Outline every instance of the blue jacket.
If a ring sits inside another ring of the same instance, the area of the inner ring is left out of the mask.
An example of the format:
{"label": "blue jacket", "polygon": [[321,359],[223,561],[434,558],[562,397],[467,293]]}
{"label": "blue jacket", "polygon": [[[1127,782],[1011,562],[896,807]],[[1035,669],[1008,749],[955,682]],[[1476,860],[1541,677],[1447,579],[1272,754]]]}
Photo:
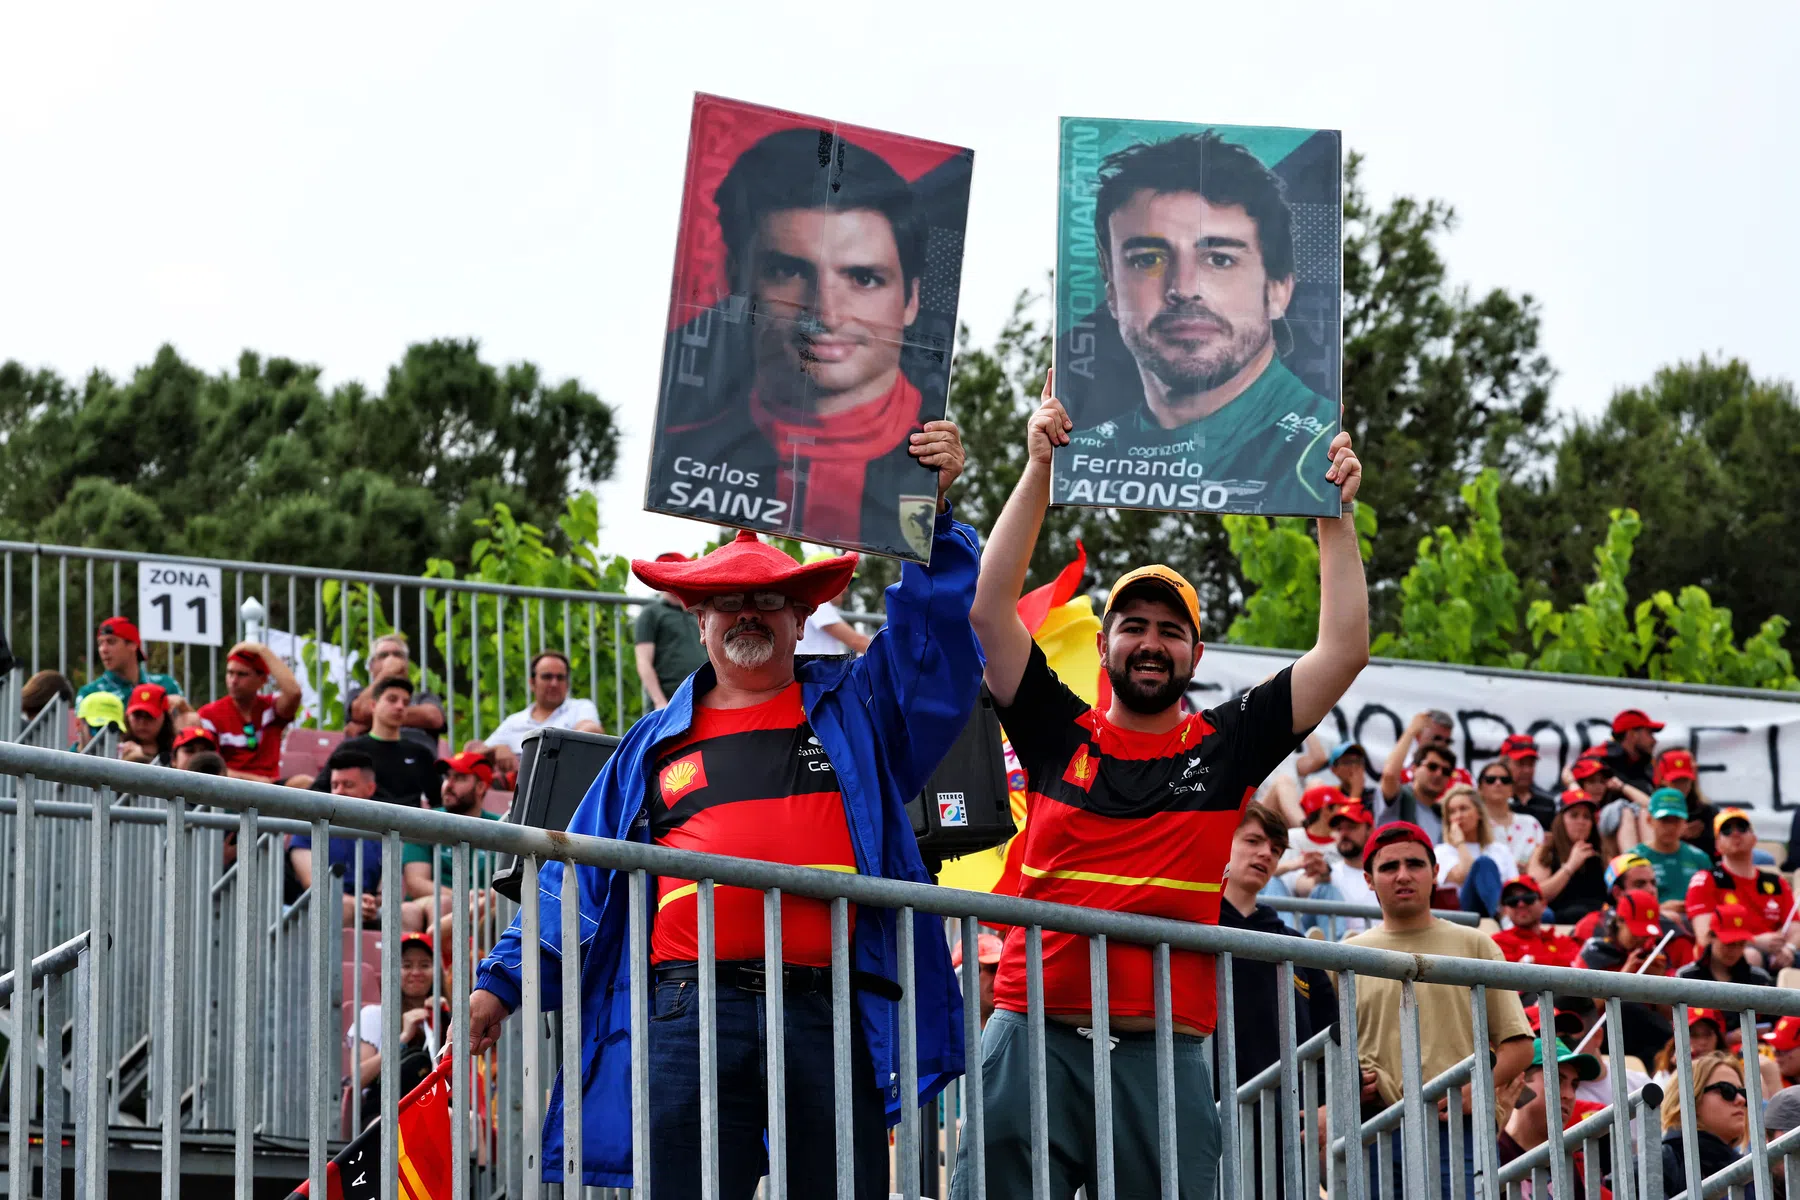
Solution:
{"label": "blue jacket", "polygon": [[[979,688],[984,658],[969,620],[979,562],[977,534],[945,513],[937,517],[929,569],[908,563],[886,594],[887,625],[855,660],[802,660],[796,668],[806,714],[840,782],[859,873],[929,882],[904,805],[922,788],[970,717]],[[630,986],[627,873],[582,866],[577,868],[581,918],[581,999],[585,1044],[583,1075],[583,1179],[588,1186],[631,1187]],[[648,791],[654,747],[689,730],[695,697],[714,685],[710,664],[683,682],[665,709],[648,714],[633,725],[571,819],[569,833],[647,841],[647,823],[637,820]],[[907,999],[915,1005],[920,1104],[964,1071],[962,994],[950,962],[940,917],[916,914],[914,985]],[[901,1110],[897,1003],[858,989],[852,993],[892,1124]],[[541,1000],[546,1012],[560,1006],[560,900],[564,865],[551,861],[540,868]],[[898,979],[896,913],[857,905],[852,936],[852,969]],[[479,967],[477,984],[516,1010],[521,1000],[521,928],[517,917]],[[558,1075],[544,1129],[544,1179],[561,1181],[563,1081]]]}

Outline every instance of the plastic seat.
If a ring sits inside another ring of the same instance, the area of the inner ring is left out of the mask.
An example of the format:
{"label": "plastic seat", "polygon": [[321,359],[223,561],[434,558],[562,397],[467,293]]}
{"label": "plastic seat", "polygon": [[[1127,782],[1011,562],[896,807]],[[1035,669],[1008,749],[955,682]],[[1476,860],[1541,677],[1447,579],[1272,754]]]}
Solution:
{"label": "plastic seat", "polygon": [[380,931],[373,929],[356,930],[352,929],[344,929],[341,936],[342,957],[341,961],[347,969],[355,962],[355,939],[360,938],[362,943],[361,960],[364,965],[373,965],[379,969],[382,940]]}
{"label": "plastic seat", "polygon": [[[364,1004],[380,1002],[380,974],[378,965],[365,960],[361,970],[361,999]],[[340,972],[343,1001],[347,1004],[351,1003],[355,993],[356,970],[352,963],[346,962],[340,966]]]}
{"label": "plastic seat", "polygon": [[343,732],[290,728],[283,741],[279,775],[284,778],[295,774],[317,775],[333,752],[346,736]]}
{"label": "plastic seat", "polygon": [[489,790],[483,800],[482,807],[484,811],[495,813],[503,817],[509,812],[515,795],[512,791]]}

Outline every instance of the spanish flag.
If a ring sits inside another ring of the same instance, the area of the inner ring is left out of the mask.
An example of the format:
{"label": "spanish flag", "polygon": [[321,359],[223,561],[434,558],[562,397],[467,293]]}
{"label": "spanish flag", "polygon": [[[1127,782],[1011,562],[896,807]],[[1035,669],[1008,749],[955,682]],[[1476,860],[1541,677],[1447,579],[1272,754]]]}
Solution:
{"label": "spanish flag", "polygon": [[[399,1194],[404,1200],[447,1200],[452,1194],[452,1172],[450,1111],[452,1056],[445,1056],[418,1087],[401,1099],[398,1110]],[[327,1200],[377,1200],[381,1192],[380,1123],[375,1121],[327,1164]],[[287,1198],[309,1197],[309,1183],[303,1183]]]}

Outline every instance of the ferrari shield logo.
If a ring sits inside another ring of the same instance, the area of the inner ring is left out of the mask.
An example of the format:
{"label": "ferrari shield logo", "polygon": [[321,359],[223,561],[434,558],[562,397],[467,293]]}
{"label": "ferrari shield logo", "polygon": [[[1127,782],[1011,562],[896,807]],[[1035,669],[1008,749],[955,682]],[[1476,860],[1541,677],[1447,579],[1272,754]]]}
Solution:
{"label": "ferrari shield logo", "polygon": [[907,545],[922,558],[929,559],[930,550],[934,529],[937,501],[935,496],[901,495],[898,499],[900,528]]}

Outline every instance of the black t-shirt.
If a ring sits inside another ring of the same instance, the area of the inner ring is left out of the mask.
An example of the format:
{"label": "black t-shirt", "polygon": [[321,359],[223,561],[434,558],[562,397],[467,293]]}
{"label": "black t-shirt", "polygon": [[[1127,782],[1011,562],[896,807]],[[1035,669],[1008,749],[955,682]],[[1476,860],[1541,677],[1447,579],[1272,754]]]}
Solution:
{"label": "black t-shirt", "polygon": [[1630,757],[1622,745],[1615,741],[1606,743],[1605,761],[1612,774],[1626,784],[1638,788],[1647,794],[1654,789],[1653,776],[1654,758],[1648,755],[1635,760]]}
{"label": "black t-shirt", "polygon": [[[1233,960],[1234,1021],[1237,1082],[1242,1085],[1278,1059],[1280,1042],[1276,964],[1238,957]],[[1302,1044],[1316,1033],[1335,1024],[1337,1003],[1330,976],[1314,967],[1296,967],[1293,974],[1296,1045]],[[1258,903],[1249,914],[1240,913],[1228,899],[1221,899],[1218,924],[1223,928],[1235,928],[1296,937],[1301,936],[1282,922],[1271,907]],[[1215,1095],[1218,1084],[1217,1061],[1215,1057]]]}
{"label": "black t-shirt", "polygon": [[[373,761],[377,786],[376,799],[413,806],[421,805],[439,808],[441,777],[437,769],[435,754],[410,738],[387,741],[368,734],[344,740],[337,749],[362,752]],[[322,792],[330,792],[330,771],[322,768],[311,789]]]}

